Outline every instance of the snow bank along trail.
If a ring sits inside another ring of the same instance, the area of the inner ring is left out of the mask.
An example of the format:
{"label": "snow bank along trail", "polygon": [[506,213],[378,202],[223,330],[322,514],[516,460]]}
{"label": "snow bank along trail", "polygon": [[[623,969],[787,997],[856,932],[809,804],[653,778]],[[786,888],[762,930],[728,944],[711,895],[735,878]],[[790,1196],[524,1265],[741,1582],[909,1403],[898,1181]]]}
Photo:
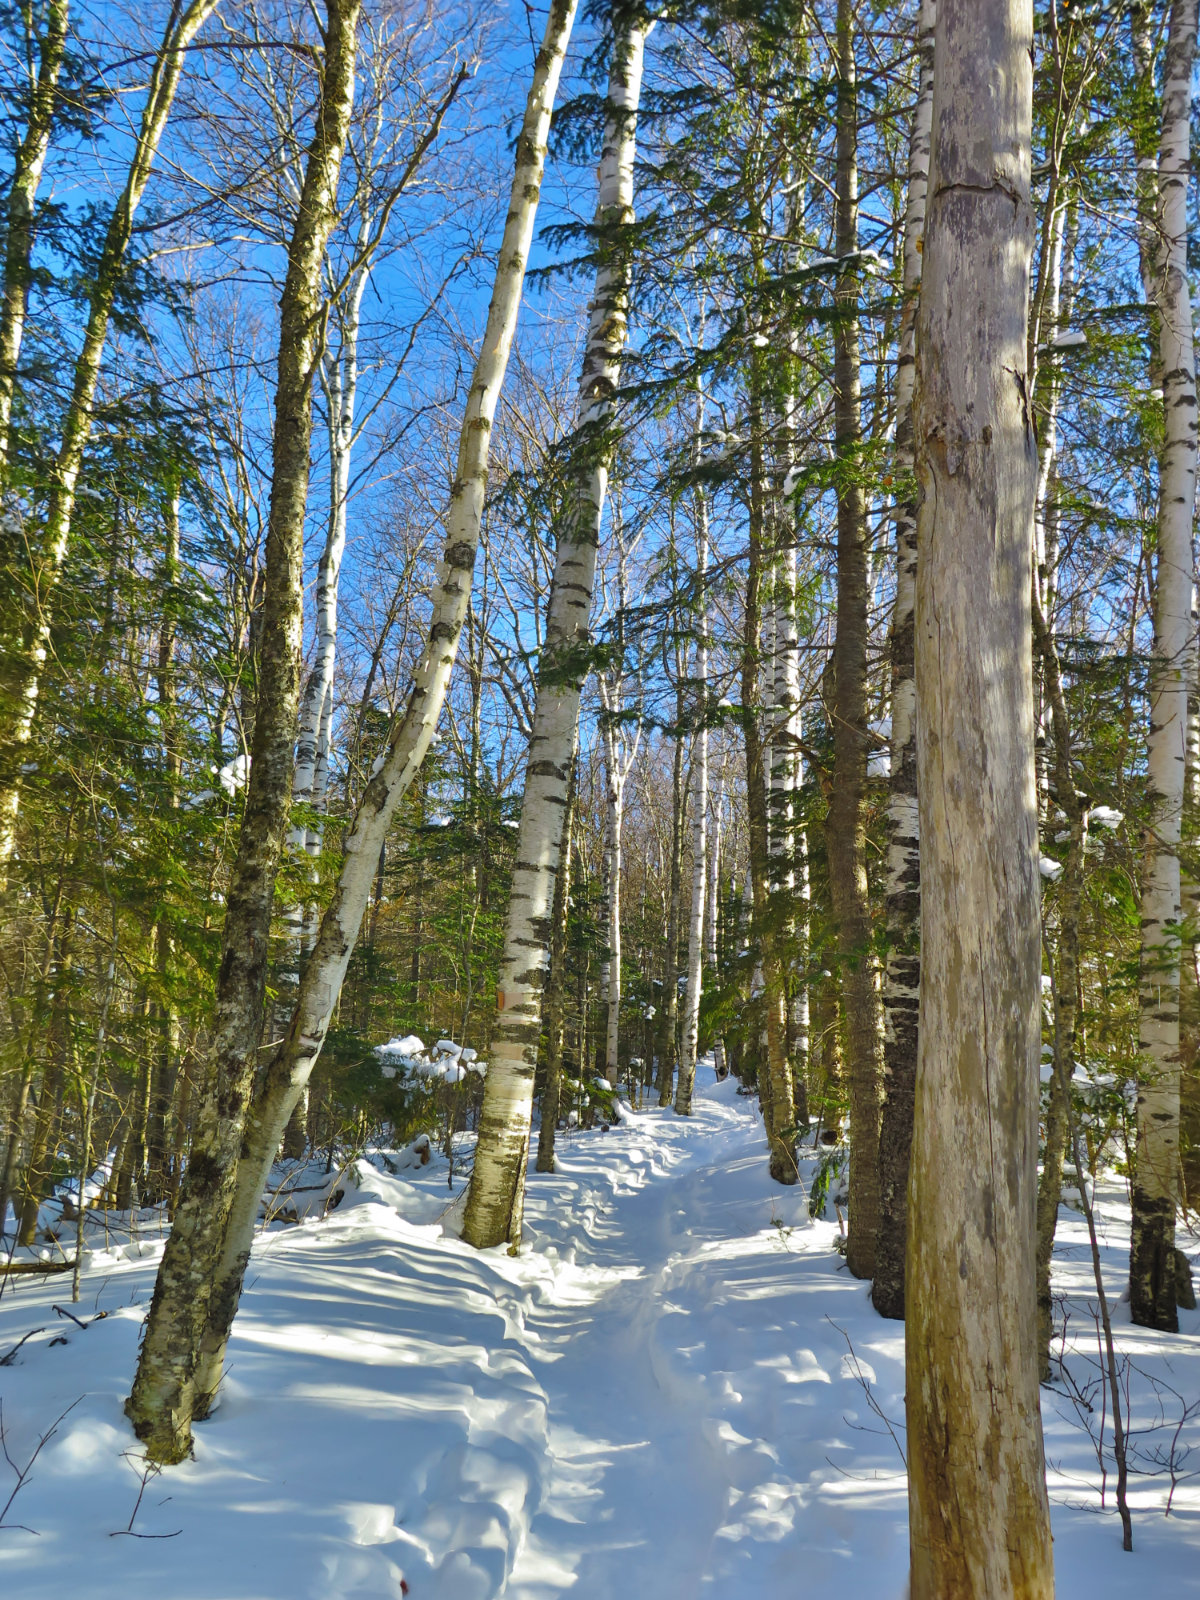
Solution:
{"label": "snow bank along trail", "polygon": [[[336,1600],[340,1595],[422,1599],[669,1600],[903,1595],[906,1569],[902,1327],[879,1320],[833,1250],[837,1225],[809,1221],[803,1194],[771,1185],[755,1105],[706,1072],[691,1120],[654,1110],[563,1143],[558,1175],[530,1175],[525,1254],[476,1253],[443,1231],[446,1168],[438,1163],[394,1177],[361,1164],[357,1184],[329,1221],[275,1230],[256,1247],[221,1410],[197,1435],[196,1460],[146,1483],[131,1537],[126,1535],[143,1472],[122,1412],[155,1261],[94,1258],[78,1314],[110,1313],[83,1331],[53,1313],[64,1286],[9,1288],[0,1302],[0,1354],[31,1328],[42,1328],[0,1374],[8,1450],[19,1466],[72,1401],[12,1506],[0,1535],[0,1593],[22,1600],[86,1591],[91,1600]],[[1200,1595],[1200,1495],[1182,1483],[1167,1521],[1147,1489],[1135,1557],[1122,1557],[1115,1517],[1096,1515],[1092,1447],[1052,1391],[1044,1391],[1055,1506],[1059,1595],[1106,1600],[1152,1579]],[[1140,1359],[1168,1362],[1176,1386],[1200,1394],[1196,1315],[1169,1349],[1141,1341]],[[1067,1288],[1084,1295],[1075,1233],[1064,1229]],[[15,1479],[0,1460],[0,1505]]]}

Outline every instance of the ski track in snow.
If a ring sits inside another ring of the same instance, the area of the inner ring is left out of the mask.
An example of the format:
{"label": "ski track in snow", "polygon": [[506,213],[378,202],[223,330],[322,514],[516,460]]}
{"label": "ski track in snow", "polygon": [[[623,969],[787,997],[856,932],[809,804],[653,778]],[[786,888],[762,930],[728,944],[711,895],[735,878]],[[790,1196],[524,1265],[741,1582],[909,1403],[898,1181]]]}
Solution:
{"label": "ski track in snow", "polygon": [[[809,1220],[803,1194],[771,1185],[755,1106],[709,1072],[691,1120],[656,1110],[564,1142],[556,1176],[530,1174],[524,1254],[477,1253],[443,1232],[445,1164],[393,1178],[367,1169],[329,1220],[274,1230],[256,1246],[220,1409],[196,1434],[196,1460],[149,1479],[133,1530],[156,1538],[111,1537],[128,1525],[142,1474],[122,1409],[157,1259],[93,1258],[77,1314],[110,1313],[83,1332],[50,1309],[69,1302],[67,1282],[9,1285],[0,1301],[0,1353],[31,1328],[44,1327],[0,1373],[8,1451],[21,1466],[63,1408],[75,1401],[14,1502],[0,1534],[0,1592],[14,1600],[59,1600],[68,1591],[101,1600],[337,1600],[341,1596],[399,1597],[403,1577],[413,1600],[616,1600],[901,1598],[906,1581],[906,1499],[898,1445],[865,1402],[864,1378],[903,1442],[903,1327],[879,1319],[833,1249],[837,1226]],[[1061,1393],[1043,1390],[1060,1596],[1113,1600],[1152,1582],[1175,1594],[1200,1594],[1200,1490],[1181,1484],[1171,1519],[1162,1517],[1163,1481],[1146,1479],[1135,1491],[1135,1556],[1121,1554],[1116,1516],[1096,1514],[1096,1459]],[[1123,1345],[1200,1399],[1200,1314],[1184,1314],[1178,1339],[1122,1327]],[[1084,1329],[1088,1269],[1079,1217],[1063,1212],[1062,1283],[1080,1298],[1073,1326]],[[1120,1208],[1108,1219],[1113,1287],[1120,1292]],[[0,1460],[0,1505],[14,1480]]]}

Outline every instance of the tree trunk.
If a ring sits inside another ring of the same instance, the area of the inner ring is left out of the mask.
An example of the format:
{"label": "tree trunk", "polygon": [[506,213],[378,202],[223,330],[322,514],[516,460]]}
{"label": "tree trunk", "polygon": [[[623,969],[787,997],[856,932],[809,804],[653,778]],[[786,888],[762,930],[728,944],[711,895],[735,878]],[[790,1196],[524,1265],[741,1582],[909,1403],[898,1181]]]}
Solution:
{"label": "tree trunk", "polygon": [[[1057,933],[1053,943],[1054,1064],[1045,1123],[1045,1140],[1037,1196],[1037,1284],[1039,1376],[1044,1383],[1051,1377],[1050,1348],[1053,1325],[1051,1263],[1070,1126],[1069,1087],[1074,1069],[1079,977],[1079,933],[1086,854],[1086,808],[1075,786],[1070,725],[1053,622],[1053,578],[1058,562],[1057,518],[1050,503],[1057,442],[1057,419],[1061,388],[1061,368],[1053,361],[1044,405],[1035,495],[1034,580],[1032,603],[1036,665],[1040,657],[1043,722],[1048,725],[1050,766],[1038,771],[1046,777],[1045,794],[1039,784],[1039,808],[1049,804],[1051,787],[1069,827],[1067,861],[1057,899]],[[1067,207],[1061,204],[1043,236],[1042,286],[1039,294],[1049,342],[1070,322],[1075,228],[1067,226]],[[1034,371],[1041,335],[1034,313],[1028,345],[1030,366]]]}
{"label": "tree trunk", "polygon": [[61,1102],[62,1082],[61,1064],[56,1061],[49,1066],[44,1074],[25,1174],[25,1190],[17,1233],[17,1244],[29,1247],[35,1243],[38,1212],[49,1170],[48,1153]]}
{"label": "tree trunk", "polygon": [[916,658],[921,860],[921,984],[906,1306],[906,1377],[912,1600],[1052,1600],[1053,1572],[1037,1385],[1034,1238],[1040,1038],[1040,905],[1030,625],[1036,456],[1025,374],[1033,216],[1030,198],[1033,21],[1031,0],[939,0],[936,26],[934,132],[918,336],[914,436],[920,496]]}
{"label": "tree trunk", "polygon": [[890,634],[892,731],[888,810],[887,901],[887,957],[883,989],[884,1075],[879,1154],[879,1216],[872,1298],[876,1310],[885,1317],[903,1319],[908,1184],[916,1074],[920,949],[920,861],[917,794],[916,705],[914,616],[917,558],[915,493],[907,487],[913,470],[912,404],[916,357],[915,342],[932,127],[935,0],[922,0],[918,26],[919,81],[910,140],[903,266],[904,295],[896,379],[896,477],[903,485],[896,509],[896,586]]}
{"label": "tree trunk", "polygon": [[196,1366],[211,1296],[227,1293],[214,1279],[255,1077],[262,1020],[275,880],[287,824],[291,791],[303,623],[303,542],[309,471],[312,378],[319,353],[324,253],[336,218],[337,186],[353,106],[358,0],[329,0],[319,110],[308,153],[281,303],[272,476],[251,764],[241,831],[228,894],[209,1071],[193,1152],[157,1280],[128,1413],[151,1459],[171,1463],[188,1455],[192,1414],[204,1415],[213,1392]]}
{"label": "tree trunk", "polygon": [[827,824],[830,888],[840,962],[845,1055],[850,1104],[850,1154],[847,1265],[856,1278],[873,1276],[879,1204],[878,1157],[882,1063],[881,1021],[866,867],[867,677],[869,558],[862,456],[858,301],[857,98],[853,0],[837,0],[836,248],[839,268],[835,297],[834,411],[837,469],[837,593],[833,672],[834,763]]}
{"label": "tree trunk", "polygon": [[[721,863],[721,851],[724,815],[723,810],[724,765],[722,761],[712,804],[712,818],[708,836],[708,862],[707,909],[705,917],[705,959],[715,982],[719,982],[719,942]],[[718,1035],[713,1044],[716,1076],[721,1079],[727,1075],[727,1063],[723,1039]]]}
{"label": "tree trunk", "polygon": [[1186,255],[1191,83],[1197,32],[1197,0],[1173,0],[1165,60],[1161,139],[1159,148],[1155,292],[1164,411],[1164,437],[1159,474],[1157,566],[1154,590],[1154,639],[1150,670],[1150,728],[1147,751],[1148,797],[1151,807],[1141,905],[1140,1051],[1144,1076],[1137,1093],[1138,1149],[1132,1194],[1131,1315],[1135,1324],[1176,1331],[1175,1218],[1178,1192],[1180,1049],[1179,1008],[1180,958],[1178,926],[1181,908],[1179,853],[1183,809],[1193,570],[1192,526],[1195,500],[1197,436],[1195,362]]}
{"label": "tree trunk", "polygon": [[54,615],[52,601],[67,552],[79,475],[92,430],[94,405],[109,325],[132,236],[134,216],[142,199],[170,110],[188,45],[220,0],[192,0],[181,17],[173,7],[165,36],[154,61],[142,118],[124,188],[114,208],[92,282],[84,341],[75,366],[71,395],[62,424],[60,444],[52,475],[45,524],[32,576],[36,602],[3,666],[4,735],[0,740],[0,880],[5,874],[14,846],[21,787],[21,767],[32,730]]}
{"label": "tree trunk", "polygon": [[768,1144],[770,1174],[777,1182],[794,1185],[798,1176],[795,1147],[793,1084],[787,1050],[786,983],[778,933],[779,897],[772,895],[772,865],[768,808],[766,757],[759,721],[762,646],[760,642],[761,598],[764,574],[772,570],[763,443],[760,375],[752,366],[750,403],[751,461],[749,544],[743,626],[741,685],[742,720],[746,765],[746,797],[752,913],[752,938],[759,953],[766,1058],[758,1066],[758,1086]]}
{"label": "tree trunk", "polygon": [[[1063,1166],[1070,1135],[1070,1108],[1066,1099],[1074,1072],[1079,978],[1079,937],[1087,837],[1087,812],[1082,797],[1076,792],[1071,752],[1071,733],[1054,635],[1035,589],[1033,607],[1035,640],[1042,655],[1046,699],[1050,710],[1054,753],[1054,770],[1058,804],[1066,816],[1070,837],[1059,896],[1053,987],[1053,1066],[1042,1168],[1037,1191],[1037,1235],[1036,1248],[1039,1378],[1047,1382],[1051,1376],[1050,1349],[1053,1320],[1051,1262],[1062,1183]],[[1082,1184],[1085,1175],[1077,1172],[1077,1181]]]}
{"label": "tree trunk", "polygon": [[615,661],[611,672],[600,676],[599,689],[602,705],[601,731],[605,775],[606,821],[602,915],[607,953],[602,967],[601,989],[605,1018],[604,1076],[614,1084],[619,1078],[620,1014],[623,986],[621,926],[622,908],[624,788],[640,743],[640,721],[629,742],[622,734],[622,716],[624,701],[624,620],[628,599],[628,552],[620,519],[614,506],[614,533],[618,554],[618,604],[615,641]]}
{"label": "tree trunk", "polygon": [[67,38],[69,0],[48,0],[46,30],[40,42],[38,74],[30,88],[29,109],[24,133],[15,150],[5,209],[6,234],[2,305],[0,309],[0,484],[6,480],[10,446],[11,411],[27,308],[35,230],[36,197],[51,136],[57,86]]}
{"label": "tree trunk", "polygon": [[[699,622],[692,676],[694,697],[692,719],[693,733],[691,770],[692,882],[688,934],[687,979],[684,1001],[681,1057],[674,1109],[683,1115],[690,1112],[696,1072],[704,954],[704,930],[708,843],[708,658],[706,582],[708,543],[708,501],[702,488],[695,493],[696,541],[695,583],[700,602]],[[697,433],[703,421],[698,403]]]}
{"label": "tree trunk", "polygon": [[604,989],[605,1028],[604,1071],[608,1079],[615,1082],[619,1075],[620,1013],[622,994],[621,897],[624,774],[621,770],[621,757],[614,729],[605,740],[607,834],[606,857],[607,877],[606,896],[607,924],[605,928],[607,979]]}
{"label": "tree trunk", "polygon": [[564,520],[559,530],[527,767],[517,850],[497,996],[497,1014],[463,1230],[464,1239],[480,1249],[508,1241],[513,1253],[519,1248],[534,1076],[541,1025],[544,974],[552,933],[552,906],[582,684],[588,668],[587,650],[597,549],[612,448],[611,415],[627,328],[636,118],[647,24],[632,22],[615,37],[600,174],[596,225],[602,256],[597,272],[578,398],[580,466],[571,483]]}
{"label": "tree trunk", "polygon": [[577,786],[577,776],[573,759],[564,816],[560,853],[561,870],[556,878],[554,896],[554,923],[545,1001],[545,1028],[547,1047],[545,1082],[541,1102],[541,1120],[537,1150],[536,1171],[550,1173],[555,1171],[555,1136],[559,1112],[565,1032],[566,964],[569,925],[572,835]]}
{"label": "tree trunk", "polygon": [[672,1104],[677,1062],[678,997],[678,956],[682,892],[682,851],[684,828],[684,765],[682,724],[684,719],[683,689],[680,682],[677,686],[675,717],[675,738],[672,769],[672,813],[667,891],[668,903],[661,1002],[657,1023],[658,1077],[659,1107]]}

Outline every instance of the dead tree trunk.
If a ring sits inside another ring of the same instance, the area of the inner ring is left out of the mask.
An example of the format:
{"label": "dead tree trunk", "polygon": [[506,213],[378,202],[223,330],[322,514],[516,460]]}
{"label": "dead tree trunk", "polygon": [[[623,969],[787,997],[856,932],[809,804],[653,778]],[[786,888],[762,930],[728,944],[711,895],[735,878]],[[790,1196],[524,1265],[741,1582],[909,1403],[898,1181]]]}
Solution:
{"label": "dead tree trunk", "polygon": [[907,1411],[912,1600],[1053,1600],[1053,1572],[1037,1383],[1034,1242],[1041,993],[1040,908],[1030,625],[1036,451],[1025,379],[1033,216],[1030,198],[1033,21],[1031,0],[938,0],[932,157],[917,353],[914,435],[920,492],[916,656],[921,859],[921,990],[906,1301]]}

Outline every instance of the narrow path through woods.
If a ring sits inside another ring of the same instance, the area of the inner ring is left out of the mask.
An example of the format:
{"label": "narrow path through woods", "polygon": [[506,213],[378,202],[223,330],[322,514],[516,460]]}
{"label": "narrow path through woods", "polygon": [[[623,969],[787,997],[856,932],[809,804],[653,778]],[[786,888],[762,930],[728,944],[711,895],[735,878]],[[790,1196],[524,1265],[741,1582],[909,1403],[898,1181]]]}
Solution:
{"label": "narrow path through woods", "polygon": [[[448,1198],[444,1163],[391,1176],[366,1166],[330,1220],[275,1231],[256,1246],[221,1410],[197,1434],[196,1460],[148,1483],[133,1528],[156,1538],[109,1537],[128,1526],[141,1477],[121,1410],[160,1245],[151,1240],[90,1262],[81,1314],[111,1313],[80,1332],[52,1313],[61,1289],[23,1287],[0,1300],[0,1353],[30,1328],[45,1327],[0,1374],[8,1448],[22,1462],[64,1407],[78,1402],[43,1450],[8,1519],[37,1531],[0,1530],[0,1591],[21,1600],[55,1600],[75,1589],[96,1600],[162,1595],[174,1600],[399,1600],[402,1578],[412,1600],[695,1600],[788,1600],[865,1594],[900,1600],[906,1580],[905,1486],[897,1444],[865,1401],[864,1378],[903,1442],[902,1327],[880,1320],[834,1250],[837,1226],[808,1220],[804,1195],[771,1185],[755,1103],[702,1068],[694,1117],[649,1110],[610,1130],[566,1139],[557,1176],[530,1175],[526,1253],[475,1252],[441,1229]],[[1086,1510],[1096,1458],[1052,1391],[1044,1391],[1061,1595],[1107,1600],[1129,1592],[1114,1520]],[[1200,1555],[1200,1495],[1184,1484],[1169,1520],[1148,1511],[1138,1519],[1139,1558],[1186,1593]],[[1170,1358],[1176,1384],[1200,1388],[1197,1314],[1175,1342],[1138,1330],[1139,1358]],[[1065,1271],[1079,1277],[1078,1236],[1063,1216]],[[1127,1245],[1112,1223],[1114,1276]]]}

